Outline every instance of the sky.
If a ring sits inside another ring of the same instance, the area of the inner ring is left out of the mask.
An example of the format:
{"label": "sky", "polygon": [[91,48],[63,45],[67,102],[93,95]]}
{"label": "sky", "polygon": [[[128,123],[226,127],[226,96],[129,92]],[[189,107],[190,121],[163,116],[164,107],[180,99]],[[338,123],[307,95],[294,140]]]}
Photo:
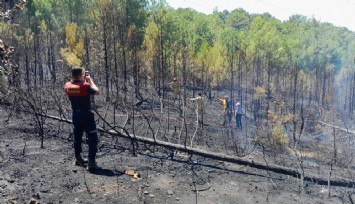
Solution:
{"label": "sky", "polygon": [[259,14],[267,12],[273,16],[281,20],[287,20],[291,15],[299,14],[315,19],[322,22],[328,22],[340,27],[346,27],[355,33],[355,0],[166,0],[169,5],[174,8],[191,8],[197,11],[208,14],[212,13],[214,9],[221,11],[226,10],[231,11],[237,8],[242,8],[252,14]]}

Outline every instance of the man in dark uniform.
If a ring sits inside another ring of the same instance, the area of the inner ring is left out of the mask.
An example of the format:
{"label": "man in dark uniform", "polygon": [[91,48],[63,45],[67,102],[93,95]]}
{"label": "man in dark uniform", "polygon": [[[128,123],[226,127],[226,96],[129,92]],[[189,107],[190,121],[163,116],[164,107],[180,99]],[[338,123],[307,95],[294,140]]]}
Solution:
{"label": "man in dark uniform", "polygon": [[86,161],[82,158],[81,154],[82,150],[82,139],[84,130],[88,138],[89,153],[88,154],[88,163],[87,168],[89,171],[93,171],[99,169],[96,163],[95,159],[97,151],[98,139],[97,131],[94,116],[91,105],[90,99],[90,95],[99,95],[99,90],[98,88],[90,77],[91,76],[85,76],[85,72],[84,68],[78,67],[72,67],[72,76],[73,80],[66,83],[64,89],[70,100],[72,108],[72,118],[74,129],[74,140],[75,164],[79,166],[85,167]]}

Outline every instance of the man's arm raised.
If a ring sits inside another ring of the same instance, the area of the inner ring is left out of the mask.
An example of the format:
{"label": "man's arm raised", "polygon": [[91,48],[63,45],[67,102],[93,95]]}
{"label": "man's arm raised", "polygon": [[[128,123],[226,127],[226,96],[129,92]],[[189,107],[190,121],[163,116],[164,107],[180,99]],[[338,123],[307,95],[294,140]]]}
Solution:
{"label": "man's arm raised", "polygon": [[86,80],[89,84],[91,88],[95,91],[95,95],[99,95],[100,93],[98,88],[89,75],[88,77],[87,75]]}

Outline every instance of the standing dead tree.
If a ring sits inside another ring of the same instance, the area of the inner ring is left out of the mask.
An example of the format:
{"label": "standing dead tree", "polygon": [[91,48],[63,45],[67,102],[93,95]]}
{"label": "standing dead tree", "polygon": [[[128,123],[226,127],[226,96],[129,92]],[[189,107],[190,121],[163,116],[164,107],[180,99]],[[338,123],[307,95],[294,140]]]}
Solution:
{"label": "standing dead tree", "polygon": [[16,101],[17,107],[20,110],[31,114],[35,123],[35,127],[38,132],[38,136],[40,137],[41,143],[41,148],[44,148],[44,138],[47,133],[46,130],[46,119],[45,115],[49,109],[49,102],[45,100],[44,100],[43,96],[46,91],[43,87],[43,89],[37,89],[37,90],[33,92],[29,92],[21,90],[22,89],[17,89],[16,97],[14,97],[14,101]]}

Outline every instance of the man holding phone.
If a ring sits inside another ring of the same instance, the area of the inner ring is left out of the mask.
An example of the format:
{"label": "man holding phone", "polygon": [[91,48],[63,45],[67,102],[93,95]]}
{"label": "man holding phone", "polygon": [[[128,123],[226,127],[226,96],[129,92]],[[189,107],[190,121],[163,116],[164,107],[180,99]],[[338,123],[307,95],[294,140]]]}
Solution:
{"label": "man holding phone", "polygon": [[87,169],[91,172],[100,169],[97,165],[95,160],[97,151],[98,138],[95,120],[91,105],[90,98],[91,95],[98,95],[100,91],[83,67],[73,67],[71,71],[72,73],[72,81],[66,83],[64,87],[65,91],[68,96],[71,103],[72,111],[72,118],[74,129],[74,139],[75,165],[86,167],[86,161],[82,158],[81,154],[82,150],[82,139],[84,130],[88,138],[88,144],[89,148]]}

